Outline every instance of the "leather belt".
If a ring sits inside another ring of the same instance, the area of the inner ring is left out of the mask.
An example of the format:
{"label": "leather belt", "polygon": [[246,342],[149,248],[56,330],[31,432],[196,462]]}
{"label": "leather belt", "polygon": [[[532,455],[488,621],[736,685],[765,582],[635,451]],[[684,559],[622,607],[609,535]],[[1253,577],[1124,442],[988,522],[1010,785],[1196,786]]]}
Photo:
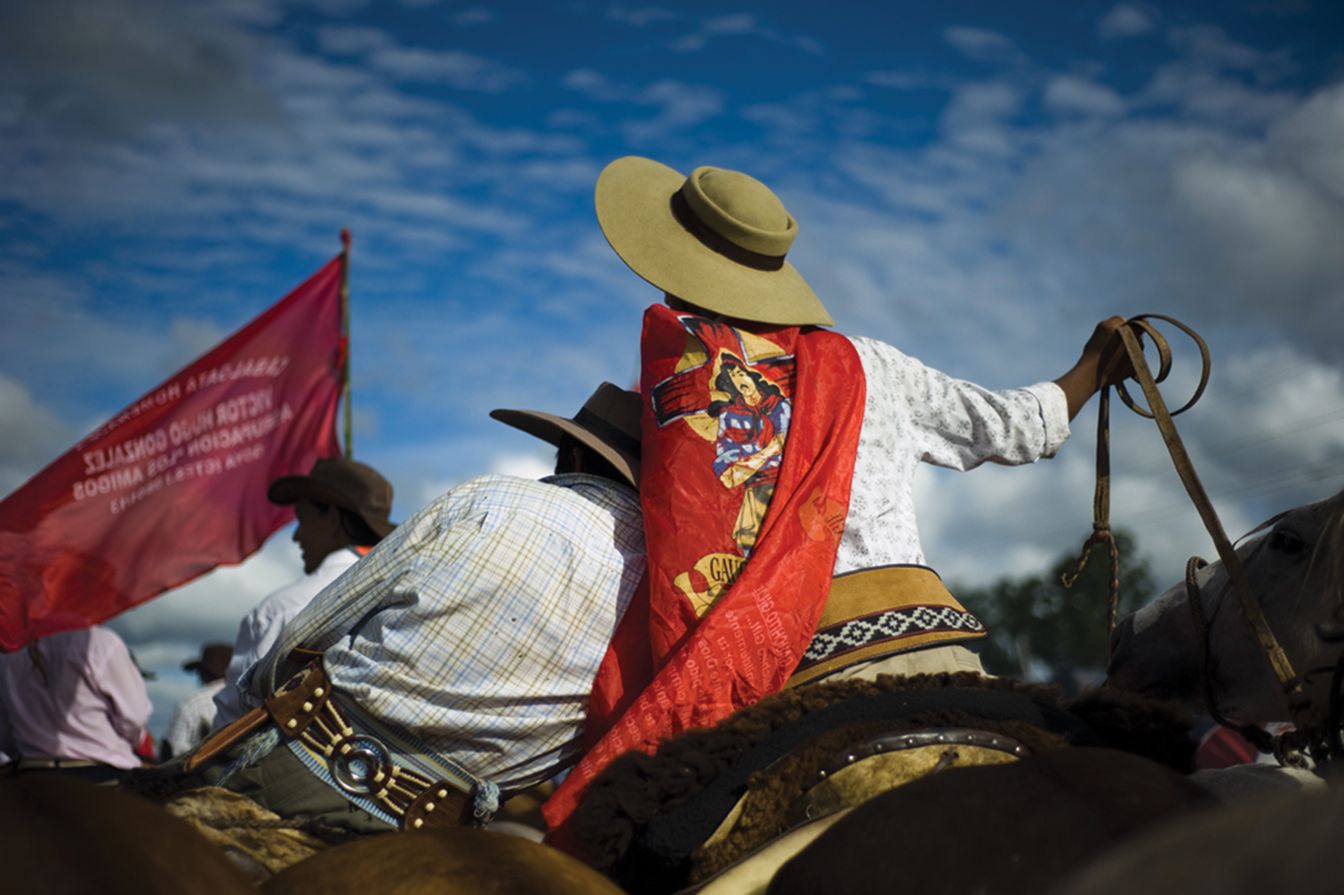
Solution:
{"label": "leather belt", "polygon": [[324,759],[335,784],[350,797],[369,800],[394,818],[403,830],[463,825],[473,822],[473,793],[462,789],[461,784],[443,779],[437,780],[394,763],[389,749],[377,736],[358,731],[333,695],[331,685],[319,661],[312,661],[255,709],[209,738],[187,760],[185,768],[189,773],[270,720],[286,740],[296,740]]}
{"label": "leather belt", "polygon": [[16,768],[20,770],[51,769],[68,769],[85,768],[105,766],[104,763],[90,760],[86,760],[55,758],[20,758],[16,764]]}

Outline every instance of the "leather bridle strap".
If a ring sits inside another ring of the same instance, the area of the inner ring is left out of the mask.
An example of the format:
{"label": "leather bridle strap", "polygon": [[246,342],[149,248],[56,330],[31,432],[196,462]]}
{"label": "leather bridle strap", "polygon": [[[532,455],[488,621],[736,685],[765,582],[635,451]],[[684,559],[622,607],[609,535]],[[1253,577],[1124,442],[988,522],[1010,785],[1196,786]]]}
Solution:
{"label": "leather bridle strap", "polygon": [[1196,555],[1188,560],[1185,572],[1185,585],[1187,600],[1198,639],[1202,696],[1207,711],[1212,720],[1219,725],[1233,729],[1239,733],[1259,751],[1267,753],[1274,750],[1273,737],[1259,726],[1248,724],[1244,725],[1235,723],[1226,718],[1218,708],[1213,686],[1211,651],[1209,639],[1209,624],[1205,616],[1197,576],[1199,571],[1209,564]]}
{"label": "leather bridle strap", "polygon": [[[1188,409],[1198,400],[1207,384],[1211,365],[1207,343],[1189,327],[1167,316],[1152,314],[1133,317],[1117,330],[1148,404],[1148,410],[1138,406],[1121,383],[1115,386],[1126,406],[1140,415],[1154,420],[1171,456],[1176,471],[1211,537],[1242,610],[1274,674],[1297,711],[1304,708],[1302,683],[1265,617],[1241,562],[1226,534],[1175,427],[1172,417]],[[1175,412],[1169,410],[1157,386],[1170,370],[1170,349],[1165,339],[1153,326],[1149,320],[1163,320],[1179,328],[1199,346],[1202,362],[1201,380],[1192,397]],[[1109,436],[1099,428],[1108,423],[1108,387],[1103,387],[1099,421],[1097,490],[1094,502],[1094,532],[1086,544],[1074,576],[1080,571],[1092,544],[1109,537]],[[1160,368],[1158,376],[1154,376],[1145,358],[1140,340],[1140,332],[1152,339],[1159,352]],[[1112,608],[1118,599],[1117,576],[1114,545],[1111,537],[1113,569]],[[1103,370],[1102,380],[1109,378]],[[1110,620],[1113,627],[1114,607]]]}

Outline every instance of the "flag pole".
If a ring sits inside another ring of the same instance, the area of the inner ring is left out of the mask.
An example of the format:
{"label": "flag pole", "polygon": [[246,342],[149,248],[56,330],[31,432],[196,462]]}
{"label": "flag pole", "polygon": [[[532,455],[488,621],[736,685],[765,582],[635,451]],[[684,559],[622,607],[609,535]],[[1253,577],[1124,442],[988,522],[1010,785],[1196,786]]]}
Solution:
{"label": "flag pole", "polygon": [[352,435],[352,420],[350,366],[349,291],[348,287],[349,255],[351,236],[348,228],[342,228],[340,236],[342,244],[341,259],[340,293],[341,311],[341,337],[345,348],[341,376],[341,391],[343,407],[343,432],[344,454],[347,458],[353,458]]}

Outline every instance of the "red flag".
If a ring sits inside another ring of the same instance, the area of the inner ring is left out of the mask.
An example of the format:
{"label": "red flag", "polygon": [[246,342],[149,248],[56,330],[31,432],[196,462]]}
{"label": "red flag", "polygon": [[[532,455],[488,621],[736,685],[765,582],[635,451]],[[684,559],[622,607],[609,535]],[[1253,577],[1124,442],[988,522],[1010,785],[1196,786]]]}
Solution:
{"label": "red flag", "polygon": [[294,516],[291,508],[271,504],[265,496],[269,482],[282,475],[308,472],[315,460],[340,453],[334,427],[344,349],[341,333],[341,258],[335,258],[294,291],[222,343],[120,412],[0,503],[0,649],[11,651],[48,634],[98,623],[223,564],[240,562]]}

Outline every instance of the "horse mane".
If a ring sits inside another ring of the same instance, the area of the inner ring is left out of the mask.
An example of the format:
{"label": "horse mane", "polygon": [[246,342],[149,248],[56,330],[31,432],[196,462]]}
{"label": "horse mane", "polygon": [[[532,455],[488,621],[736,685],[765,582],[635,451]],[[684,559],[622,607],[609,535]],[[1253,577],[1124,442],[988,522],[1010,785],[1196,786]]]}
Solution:
{"label": "horse mane", "polygon": [[1332,640],[1344,639],[1344,492],[1340,492],[1339,505],[1330,512],[1314,545],[1309,561],[1307,573],[1303,578],[1303,590],[1312,579],[1318,563],[1324,563],[1324,585],[1326,589],[1323,602],[1330,610],[1329,616],[1321,621],[1333,635],[1326,638]]}

